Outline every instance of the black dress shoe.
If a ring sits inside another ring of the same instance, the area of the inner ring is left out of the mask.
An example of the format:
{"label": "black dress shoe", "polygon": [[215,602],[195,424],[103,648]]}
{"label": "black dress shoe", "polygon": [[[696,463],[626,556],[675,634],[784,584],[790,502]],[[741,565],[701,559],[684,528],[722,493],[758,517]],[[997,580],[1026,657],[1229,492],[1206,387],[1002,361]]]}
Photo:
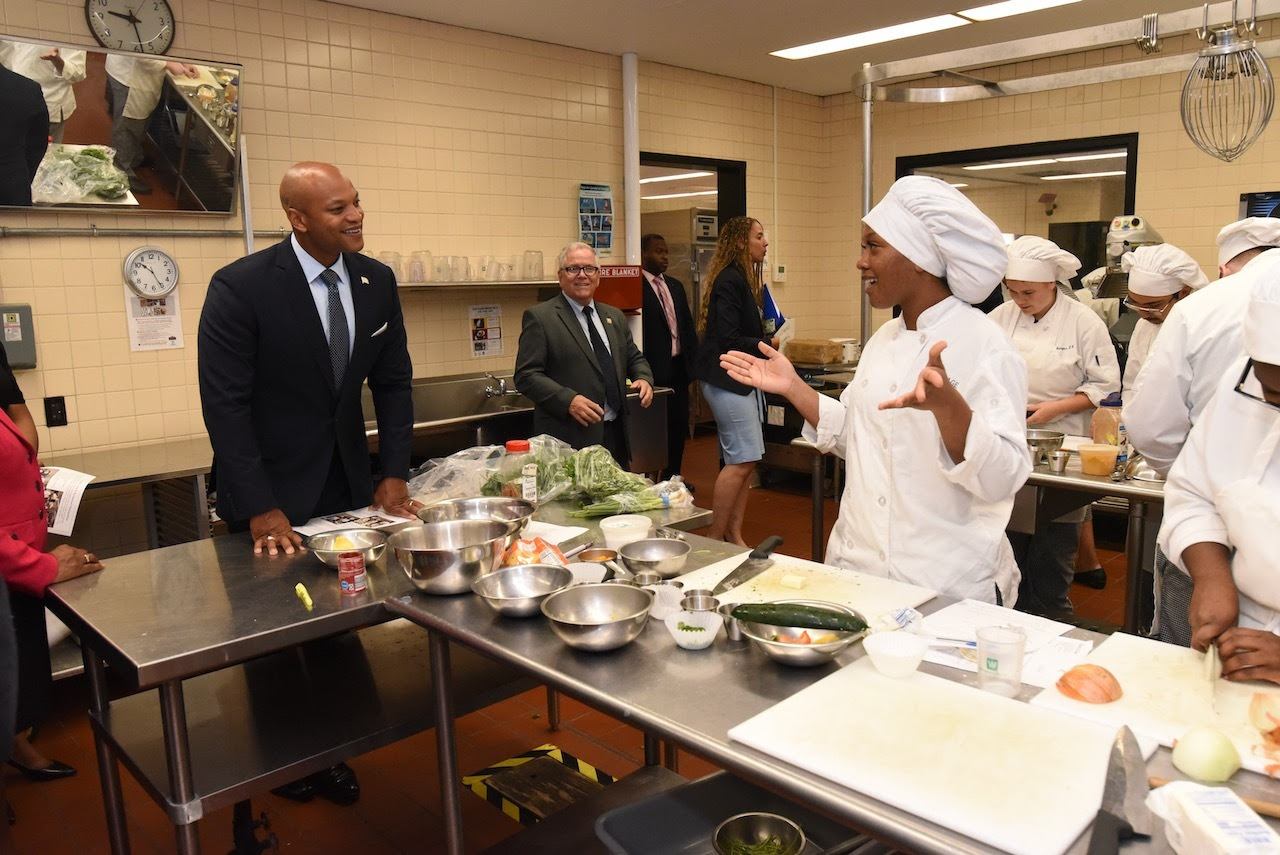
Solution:
{"label": "black dress shoe", "polygon": [[77,774],[77,770],[73,767],[57,761],[53,761],[47,766],[43,768],[33,768],[22,765],[15,760],[10,759],[7,763],[21,772],[23,776],[30,780],[39,782],[56,780],[73,776]]}
{"label": "black dress shoe", "polygon": [[314,776],[308,776],[270,790],[273,794],[298,803],[308,803],[316,796],[316,789],[312,781]]}
{"label": "black dress shoe", "polygon": [[335,804],[346,806],[354,804],[360,797],[360,787],[354,771],[346,763],[340,763],[310,777],[317,793]]}
{"label": "black dress shoe", "polygon": [[1107,581],[1105,570],[1099,567],[1089,571],[1077,572],[1073,575],[1073,583],[1097,590],[1101,590],[1106,587]]}

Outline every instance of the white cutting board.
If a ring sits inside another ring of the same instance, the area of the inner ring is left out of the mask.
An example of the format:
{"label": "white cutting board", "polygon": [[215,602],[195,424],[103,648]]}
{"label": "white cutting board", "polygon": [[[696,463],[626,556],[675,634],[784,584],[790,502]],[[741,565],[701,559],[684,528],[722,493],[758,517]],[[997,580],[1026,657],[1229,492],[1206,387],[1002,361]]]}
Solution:
{"label": "white cutting board", "polygon": [[1216,701],[1212,702],[1204,668],[1204,655],[1194,650],[1117,632],[1093,650],[1085,661],[1107,668],[1118,680],[1124,695],[1112,703],[1097,705],[1071,700],[1051,685],[1032,700],[1033,705],[1058,710],[1115,727],[1127,724],[1136,734],[1169,747],[1193,725],[1211,726],[1228,736],[1236,746],[1247,769],[1265,774],[1265,766],[1276,763],[1254,748],[1261,743],[1260,733],[1248,723],[1248,707],[1254,692],[1280,693],[1280,687],[1270,683],[1254,682],[1239,684],[1220,679],[1216,680]]}
{"label": "white cutting board", "polygon": [[[906,607],[915,607],[936,597],[936,591],[905,583],[788,556],[774,555],[773,565],[755,578],[718,596],[722,603],[765,602],[782,599],[807,599],[837,603],[857,610],[871,623],[887,612]],[[686,590],[698,588],[712,589],[718,582],[746,560],[749,552],[695,570],[679,577]],[[806,582],[800,589],[782,585],[780,580],[787,575],[799,576]]]}
{"label": "white cutting board", "polygon": [[1058,855],[1070,847],[1093,820],[1100,805],[1114,729],[996,695],[919,671],[907,679],[884,678],[864,657],[729,731],[730,738],[934,823],[1016,855]]}

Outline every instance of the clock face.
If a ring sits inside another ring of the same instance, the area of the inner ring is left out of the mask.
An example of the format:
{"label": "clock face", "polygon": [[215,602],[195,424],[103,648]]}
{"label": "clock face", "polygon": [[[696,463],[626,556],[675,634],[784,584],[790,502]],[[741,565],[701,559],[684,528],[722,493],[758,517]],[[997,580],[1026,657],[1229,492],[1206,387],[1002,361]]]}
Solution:
{"label": "clock face", "polygon": [[132,252],[125,261],[124,272],[126,283],[133,292],[142,298],[158,298],[168,295],[177,287],[179,272],[176,262],[166,251],[154,246],[144,246]]}
{"label": "clock face", "polygon": [[174,17],[167,0],[85,0],[86,17],[90,29],[97,41],[105,48],[159,55],[167,53],[173,42],[175,31]]}

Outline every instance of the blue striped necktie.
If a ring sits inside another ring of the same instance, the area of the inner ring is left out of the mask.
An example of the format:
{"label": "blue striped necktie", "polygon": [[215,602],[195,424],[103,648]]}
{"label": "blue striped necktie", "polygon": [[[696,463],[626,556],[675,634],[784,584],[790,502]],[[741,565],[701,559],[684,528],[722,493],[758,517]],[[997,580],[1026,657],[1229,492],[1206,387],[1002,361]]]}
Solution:
{"label": "blue striped necktie", "polygon": [[328,287],[328,333],[330,358],[335,389],[341,386],[349,358],[349,339],[347,319],[341,300],[338,286],[340,281],[338,274],[332,269],[327,268],[319,275]]}

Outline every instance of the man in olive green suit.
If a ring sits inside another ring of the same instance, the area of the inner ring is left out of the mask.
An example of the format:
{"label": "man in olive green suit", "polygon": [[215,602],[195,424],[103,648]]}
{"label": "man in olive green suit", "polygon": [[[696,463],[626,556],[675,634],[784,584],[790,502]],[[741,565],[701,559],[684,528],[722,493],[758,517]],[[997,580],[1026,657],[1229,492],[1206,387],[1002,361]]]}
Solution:
{"label": "man in olive green suit", "polygon": [[629,465],[630,456],[626,433],[625,395],[629,384],[638,391],[641,405],[648,408],[653,397],[651,368],[634,341],[624,315],[618,308],[593,301],[601,277],[595,249],[577,241],[566,246],[559,254],[557,270],[562,294],[524,311],[514,376],[517,389],[534,403],[534,434],[550,434],[579,449],[596,443],[605,446],[624,469]]}

